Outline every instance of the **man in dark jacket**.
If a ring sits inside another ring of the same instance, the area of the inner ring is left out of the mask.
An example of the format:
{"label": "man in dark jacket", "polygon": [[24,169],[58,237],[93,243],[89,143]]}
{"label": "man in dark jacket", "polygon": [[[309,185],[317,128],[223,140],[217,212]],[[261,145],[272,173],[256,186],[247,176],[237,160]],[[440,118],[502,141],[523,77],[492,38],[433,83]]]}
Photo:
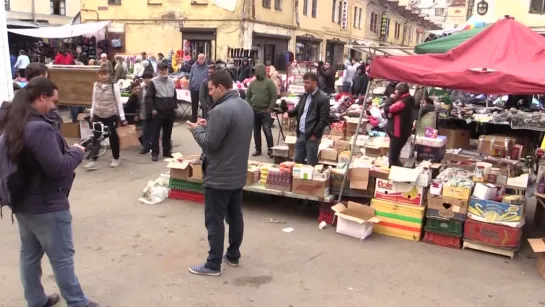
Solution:
{"label": "man in dark jacket", "polygon": [[[244,226],[242,210],[242,197],[247,173],[249,145],[251,141],[253,112],[251,107],[241,99],[236,91],[232,89],[233,81],[228,72],[220,69],[209,78],[208,85],[210,92],[215,104],[209,115],[209,121],[200,118],[197,124],[187,123],[198,145],[202,148],[204,154],[203,165],[204,178],[203,182],[205,199],[205,225],[207,229],[210,248],[206,263],[190,267],[189,270],[192,274],[218,276],[221,274],[221,266],[222,260],[232,266],[239,266],[240,248],[243,237]],[[225,232],[224,219],[229,225],[229,248],[223,257]]]}
{"label": "man in dark jacket", "polygon": [[208,66],[205,61],[206,59],[204,54],[199,54],[196,62],[192,65],[189,77],[189,81],[190,93],[192,105],[192,122],[196,124],[198,116],[199,100],[199,93],[202,83],[207,79],[208,73]]}
{"label": "man in dark jacket", "polygon": [[242,64],[240,68],[239,67],[238,77],[237,81],[241,82],[248,78],[249,78],[253,75],[252,72],[252,68],[249,64],[249,60],[246,58],[244,58]]}
{"label": "man in dark jacket", "polygon": [[367,88],[369,79],[366,73],[366,69],[365,64],[363,64],[358,66],[356,75],[355,76],[353,82],[352,91],[352,95],[357,96],[361,96],[365,95]]}
{"label": "man in dark jacket", "polygon": [[390,140],[389,153],[389,162],[390,166],[402,166],[402,165],[399,159],[402,149],[411,135],[413,120],[414,99],[409,92],[409,86],[405,83],[400,83],[396,85],[395,91],[385,104],[384,113],[387,117],[388,121],[385,127],[385,131],[388,135]]}
{"label": "man in dark jacket", "polygon": [[251,83],[246,92],[246,100],[250,105],[254,111],[254,141],[256,149],[252,156],[258,156],[262,154],[261,133],[261,129],[263,128],[267,144],[267,154],[272,158],[272,148],[274,144],[271,128],[272,124],[271,112],[275,105],[277,98],[276,85],[272,80],[266,77],[266,67],[262,64],[258,64],[254,67],[256,79]]}
{"label": "man in dark jacket", "polygon": [[216,65],[212,64],[208,66],[208,76],[207,80],[203,81],[199,91],[199,99],[201,107],[203,118],[208,119],[208,115],[210,110],[214,103],[212,98],[209,94],[208,89],[208,78],[216,71]]}
{"label": "man in dark jacket", "polygon": [[336,70],[334,66],[333,66],[329,63],[325,63],[323,67],[319,67],[318,70],[318,74],[322,76],[324,79],[324,87],[323,91],[327,94],[329,95],[330,94],[335,93],[335,84]]}
{"label": "man in dark jacket", "polygon": [[[90,301],[85,295],[75,273],[74,264],[74,245],[72,235],[72,217],[68,198],[75,176],[74,171],[84,158],[84,148],[78,145],[68,146],[59,131],[46,116],[55,106],[58,99],[58,90],[51,81],[43,77],[37,77],[30,81],[23,91],[17,93],[11,105],[7,106],[6,116],[0,119],[0,132],[6,136],[4,145],[0,149],[0,173],[3,179],[8,167],[6,161],[16,164],[25,184],[13,192],[12,207],[18,223],[21,243],[20,262],[20,270],[27,306],[53,306],[61,299],[57,294],[46,296],[41,281],[42,272],[41,261],[45,253],[49,258],[57,284],[68,306],[79,306],[98,307],[96,303]],[[13,142],[19,139],[24,145],[17,151],[6,151],[17,146]],[[27,116],[21,117],[21,113],[14,105],[20,108],[24,105]]]}
{"label": "man in dark jacket", "polygon": [[309,165],[318,165],[318,150],[325,127],[329,125],[329,116],[330,104],[328,96],[318,88],[318,76],[314,73],[309,72],[303,76],[305,92],[296,107],[284,114],[284,118],[297,117],[297,140],[295,146],[295,154],[294,161],[297,163],[304,163],[305,159]]}
{"label": "man in dark jacket", "polygon": [[147,114],[147,118],[151,118],[151,137],[152,161],[157,161],[159,153],[159,140],[161,133],[161,128],[163,132],[162,137],[163,157],[171,157],[171,137],[175,114],[177,107],[176,93],[174,81],[168,77],[168,65],[165,63],[161,63],[158,68],[158,76],[152,79],[147,87],[146,94],[145,110]]}

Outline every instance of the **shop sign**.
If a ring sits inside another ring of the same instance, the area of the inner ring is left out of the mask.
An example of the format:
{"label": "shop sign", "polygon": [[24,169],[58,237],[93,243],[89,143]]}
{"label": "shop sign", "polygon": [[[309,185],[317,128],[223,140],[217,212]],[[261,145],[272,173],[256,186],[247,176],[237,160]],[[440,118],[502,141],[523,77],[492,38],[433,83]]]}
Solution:
{"label": "shop sign", "polygon": [[389,21],[390,21],[387,14],[385,13],[383,13],[381,19],[381,20],[380,41],[386,41],[388,36],[389,30]]}
{"label": "shop sign", "polygon": [[346,31],[348,27],[348,0],[344,0],[341,4],[341,22],[340,20],[341,25],[341,29],[342,31]]}

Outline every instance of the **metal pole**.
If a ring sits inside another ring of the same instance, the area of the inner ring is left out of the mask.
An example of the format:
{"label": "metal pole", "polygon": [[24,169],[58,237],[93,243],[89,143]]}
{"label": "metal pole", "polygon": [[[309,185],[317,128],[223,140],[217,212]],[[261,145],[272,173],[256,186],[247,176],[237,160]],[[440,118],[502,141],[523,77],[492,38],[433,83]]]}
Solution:
{"label": "metal pole", "polygon": [[369,80],[366,91],[364,101],[362,106],[362,110],[359,116],[359,120],[357,126],[356,133],[352,142],[351,150],[350,152],[349,161],[347,165],[346,170],[344,174],[342,183],[341,188],[339,194],[338,202],[340,202],[342,197],[343,191],[346,183],[346,179],[348,174],[350,165],[352,161],[353,156],[360,128],[363,115],[366,110],[367,102],[372,82],[372,80]]}

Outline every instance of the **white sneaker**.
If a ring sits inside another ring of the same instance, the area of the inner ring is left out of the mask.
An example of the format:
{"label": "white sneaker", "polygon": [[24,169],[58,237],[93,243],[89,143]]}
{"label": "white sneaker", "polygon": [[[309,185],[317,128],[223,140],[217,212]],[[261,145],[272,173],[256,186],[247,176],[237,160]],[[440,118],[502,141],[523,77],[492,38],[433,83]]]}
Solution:
{"label": "white sneaker", "polygon": [[117,168],[120,164],[120,163],[119,159],[113,159],[111,165],[110,163],[110,167],[115,168]]}
{"label": "white sneaker", "polygon": [[84,165],[83,168],[89,171],[96,170],[98,169],[98,167],[94,161],[90,161]]}

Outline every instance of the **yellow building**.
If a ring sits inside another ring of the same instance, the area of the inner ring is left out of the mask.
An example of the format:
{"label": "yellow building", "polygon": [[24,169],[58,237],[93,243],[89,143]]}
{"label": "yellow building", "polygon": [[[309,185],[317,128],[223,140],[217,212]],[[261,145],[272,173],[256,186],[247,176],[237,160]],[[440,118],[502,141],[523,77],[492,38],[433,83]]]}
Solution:
{"label": "yellow building", "polygon": [[205,0],[81,0],[81,22],[104,20],[113,21],[108,30],[111,35],[121,38],[124,42],[124,52],[136,54],[144,51],[150,54],[165,53],[172,51],[183,50],[194,57],[199,53],[205,53],[209,58],[238,59],[258,53],[258,60],[267,64],[276,64],[283,59],[282,54],[288,51],[293,52],[296,60],[303,61],[314,61],[321,60],[340,65],[349,52],[345,46],[354,41],[366,39],[380,41],[380,16],[384,14],[391,17],[390,29],[382,39],[384,43],[411,45],[405,33],[404,26],[411,24],[414,35],[410,36],[414,46],[418,30],[425,33],[431,25],[422,19],[415,18],[411,21],[398,12],[385,0]]}
{"label": "yellow building", "polygon": [[492,23],[507,15],[514,17],[518,21],[536,30],[545,28],[545,0],[474,0],[470,0],[471,12],[475,16],[487,23]]}
{"label": "yellow building", "polygon": [[37,27],[37,25],[44,25],[48,24],[53,25],[60,25],[69,24],[72,20],[74,16],[76,16],[80,9],[80,0],[4,0],[4,4],[6,11],[8,27]]}

